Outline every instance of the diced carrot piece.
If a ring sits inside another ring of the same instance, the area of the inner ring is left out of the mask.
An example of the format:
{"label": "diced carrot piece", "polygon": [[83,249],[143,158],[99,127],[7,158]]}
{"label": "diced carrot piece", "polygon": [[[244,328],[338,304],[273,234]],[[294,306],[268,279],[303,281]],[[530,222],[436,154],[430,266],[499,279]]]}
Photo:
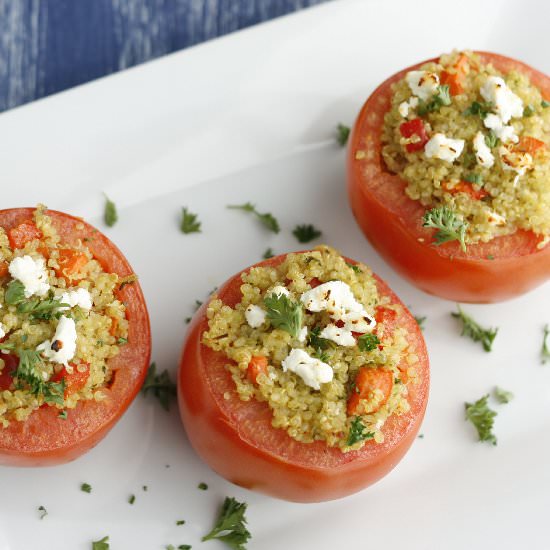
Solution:
{"label": "diced carrot piece", "polygon": [[109,330],[109,332],[112,336],[116,336],[118,328],[119,323],[119,319],[116,317],[111,317],[111,326]]}
{"label": "diced carrot piece", "polygon": [[530,136],[522,136],[519,141],[513,148],[517,151],[529,153],[532,155],[536,154],[538,151],[544,149],[546,146],[545,142],[537,139]]}
{"label": "diced carrot piece", "polygon": [[447,191],[452,194],[465,193],[475,200],[480,200],[490,195],[488,192],[482,188],[475,190],[472,183],[467,181],[461,181],[453,186],[450,182],[443,182],[442,187]]}
{"label": "diced carrot piece", "polygon": [[88,262],[88,257],[82,252],[72,249],[60,249],[58,261],[59,267],[55,269],[56,273],[58,277],[70,278],[80,272]]}
{"label": "diced carrot piece", "polygon": [[42,239],[42,233],[33,222],[29,220],[22,223],[8,231],[8,238],[12,250],[23,248],[27,243],[37,239]]}
{"label": "diced carrot piece", "polygon": [[449,86],[450,95],[458,95],[464,93],[464,79],[468,69],[468,59],[465,54],[461,54],[458,60],[453,67],[451,71],[442,71],[440,77],[441,84]]}
{"label": "diced carrot piece", "polygon": [[252,356],[247,368],[247,377],[252,383],[257,384],[257,378],[259,374],[267,375],[268,371],[268,361],[267,357],[263,356]]}
{"label": "diced carrot piece", "polygon": [[[89,377],[90,372],[89,369],[89,364],[83,363],[77,366],[71,363],[72,368],[72,372],[69,373],[65,367],[64,367],[50,379],[54,382],[60,382],[63,378],[65,382],[65,390],[64,394],[65,398],[82,389],[85,385]],[[78,369],[84,365],[85,369],[81,370]]]}
{"label": "diced carrot piece", "polygon": [[[348,415],[364,414],[371,414],[379,410],[388,400],[391,394],[394,382],[392,373],[382,368],[361,367],[355,379],[355,384],[347,404],[347,411]],[[375,390],[379,390],[380,394]]]}
{"label": "diced carrot piece", "polygon": [[9,272],[8,263],[4,261],[0,262],[0,278],[3,277],[7,276]]}

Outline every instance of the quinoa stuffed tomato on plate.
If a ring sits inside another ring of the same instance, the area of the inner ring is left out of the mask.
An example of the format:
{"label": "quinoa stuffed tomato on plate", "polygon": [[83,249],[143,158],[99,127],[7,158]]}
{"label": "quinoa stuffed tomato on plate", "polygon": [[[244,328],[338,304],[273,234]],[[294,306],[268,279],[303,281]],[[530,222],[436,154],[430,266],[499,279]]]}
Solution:
{"label": "quinoa stuffed tomato on plate", "polygon": [[348,157],[348,191],[353,212],[361,228],[373,245],[395,269],[423,290],[445,298],[463,302],[494,302],[511,298],[540,285],[550,276],[550,78],[521,62],[495,54],[483,52],[454,52],[401,71],[381,84],[365,103],[354,126]]}
{"label": "quinoa stuffed tomato on plate", "polygon": [[0,210],[0,464],[16,466],[38,466],[59,464],[75,459],[100,441],[128,407],[141,386],[149,365],[150,347],[149,321],[143,295],[130,266],[120,251],[104,236],[84,221],[66,214],[39,207]]}
{"label": "quinoa stuffed tomato on plate", "polygon": [[195,317],[182,353],[178,378],[178,391],[181,414],[190,441],[198,453],[215,471],[233,483],[283,499],[301,502],[312,502],[340,498],[368,486],[387,474],[402,458],[416,437],[427,403],[429,383],[428,359],[423,337],[415,319],[387,285],[362,264],[345,259],[333,249],[323,246],[310,251],[283,255],[261,262],[229,279]]}

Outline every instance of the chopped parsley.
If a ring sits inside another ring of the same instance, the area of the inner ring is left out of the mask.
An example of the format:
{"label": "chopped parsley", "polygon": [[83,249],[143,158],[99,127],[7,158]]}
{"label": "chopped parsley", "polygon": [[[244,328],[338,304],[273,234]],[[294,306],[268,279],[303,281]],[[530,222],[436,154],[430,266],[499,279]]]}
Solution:
{"label": "chopped parsley", "polygon": [[425,438],[424,437],[424,434],[423,433],[419,433],[417,437],[421,439]]}
{"label": "chopped parsley", "polygon": [[162,407],[169,412],[171,399],[177,396],[176,384],[172,381],[168,372],[166,369],[160,374],[156,375],[156,364],[154,361],[150,366],[145,380],[140,392],[145,396],[146,396],[149,391],[158,399]]}
{"label": "chopped parsley", "polygon": [[506,404],[510,402],[514,397],[514,395],[512,392],[504,390],[498,386],[493,389],[493,394],[498,403],[502,404]]}
{"label": "chopped parsley", "polygon": [[266,260],[271,258],[274,257],[274,253],[272,249],[273,248],[267,248],[263,254],[262,258]]}
{"label": "chopped parsley", "polygon": [[175,522],[177,526],[180,526],[185,524],[186,523],[185,520],[176,520],[176,522]]}
{"label": "chopped parsley", "polygon": [[479,441],[487,441],[495,445],[497,444],[497,440],[492,431],[494,423],[494,417],[498,414],[489,408],[487,402],[490,395],[485,395],[474,403],[465,403],[465,414],[466,420],[470,421],[477,430]]}
{"label": "chopped parsley", "polygon": [[426,316],[414,316],[414,318],[421,330],[424,330],[424,324],[427,318]]}
{"label": "chopped parsley", "polygon": [[92,550],[108,550],[110,549],[109,540],[109,536],[104,536],[101,540],[95,541],[92,542]]}
{"label": "chopped parsley", "polygon": [[474,101],[462,114],[465,116],[479,116],[483,120],[489,113],[493,107],[491,103],[487,102],[482,102]]}
{"label": "chopped parsley", "polygon": [[481,174],[472,173],[465,176],[465,181],[482,186],[483,184],[483,178]]}
{"label": "chopped parsley", "polygon": [[336,348],[336,343],[331,340],[324,338],[320,337],[321,330],[322,329],[318,326],[310,330],[308,336],[308,344],[316,350],[316,355],[321,361],[326,362],[329,357],[323,352],[327,350]]}
{"label": "chopped parsley", "polygon": [[536,111],[534,107],[531,105],[526,105],[524,108],[523,113],[523,117],[530,117],[534,115]]}
{"label": "chopped parsley", "polygon": [[294,337],[298,337],[300,331],[302,327],[302,323],[303,313],[301,304],[291,301],[285,294],[270,294],[264,298],[264,304],[266,308],[267,318],[273,327],[284,330]]}
{"label": "chopped parsley", "polygon": [[276,218],[270,213],[260,213],[256,210],[255,205],[249,202],[246,203],[241,205],[230,205],[226,208],[233,209],[238,209],[247,212],[253,213],[264,226],[271,231],[275,233],[280,233],[280,227],[278,222]]}
{"label": "chopped parsley", "polygon": [[82,483],[80,487],[80,490],[87,493],[91,493],[92,492],[92,488],[90,484],[86,483]]}
{"label": "chopped parsley", "polygon": [[67,419],[68,415],[67,411],[65,409],[58,414],[58,418],[65,420]]}
{"label": "chopped parsley", "polygon": [[[30,314],[31,318],[36,319],[48,320],[55,316],[59,318],[62,312],[58,312],[59,308],[64,307],[70,307],[70,304],[62,303],[60,299],[54,298],[53,293],[47,298],[42,300],[35,298],[20,302],[17,306],[17,312],[23,314]],[[75,312],[78,316],[77,308],[75,307]],[[57,311],[58,315],[55,315]]]}
{"label": "chopped parsley", "polygon": [[39,506],[38,509],[39,514],[39,518],[42,520],[49,514],[44,506]]}
{"label": "chopped parsley", "polygon": [[550,358],[550,346],[548,341],[548,337],[550,333],[550,328],[548,324],[546,324],[543,329],[543,336],[542,345],[540,353],[541,360],[541,364],[545,364]]}
{"label": "chopped parsley", "polygon": [[461,336],[467,336],[475,342],[481,342],[483,349],[487,352],[491,352],[493,343],[498,331],[498,328],[491,328],[487,329],[482,327],[461,309],[461,308],[457,303],[458,312],[452,312],[451,315],[455,318],[460,320],[462,324],[462,329]]}
{"label": "chopped parsley", "polygon": [[120,345],[126,345],[128,343],[128,339],[127,338],[119,337],[117,340],[117,344]]}
{"label": "chopped parsley", "polygon": [[352,421],[350,428],[346,445],[351,446],[358,442],[374,438],[374,432],[367,432],[365,427],[360,417],[356,416]]}
{"label": "chopped parsley", "polygon": [[116,206],[114,202],[110,200],[107,196],[105,196],[104,219],[105,224],[109,227],[113,227],[118,220],[118,215]]}
{"label": "chopped parsley", "polygon": [[435,235],[435,245],[438,246],[446,242],[457,240],[460,244],[463,251],[466,252],[466,245],[465,240],[468,223],[459,218],[449,207],[444,206],[431,209],[424,214],[423,221],[423,227],[438,229]]}
{"label": "chopped parsley", "polygon": [[197,232],[201,232],[201,222],[197,220],[197,214],[191,213],[186,207],[182,207],[182,217],[180,225],[180,230],[185,234],[193,233]]}
{"label": "chopped parsley", "polygon": [[321,236],[322,232],[310,224],[306,224],[302,225],[297,225],[292,233],[300,243],[307,243]]}
{"label": "chopped parsley", "polygon": [[417,110],[418,115],[423,116],[431,112],[439,110],[441,106],[447,106],[451,104],[451,98],[448,85],[440,85],[435,93],[429,102],[425,102],[419,99]]}
{"label": "chopped parsley", "polygon": [[490,148],[493,148],[497,146],[499,142],[499,138],[496,135],[493,130],[489,130],[488,134],[485,137],[485,141],[486,145]]}
{"label": "chopped parsley", "polygon": [[365,351],[367,352],[375,350],[380,344],[379,337],[371,333],[367,333],[360,336],[357,341],[358,346],[361,351]]}
{"label": "chopped parsley", "polygon": [[358,265],[346,262],[346,265],[349,267],[357,274],[364,273]]}
{"label": "chopped parsley", "polygon": [[143,491],[146,492],[148,491],[148,487],[147,485],[143,485],[142,488]]}
{"label": "chopped parsley", "polygon": [[131,506],[132,505],[135,503],[136,498],[135,494],[131,494],[128,498],[128,502]]}
{"label": "chopped parsley", "polygon": [[4,298],[5,302],[9,305],[16,305],[24,302],[25,298],[24,290],[25,290],[23,283],[18,280],[12,280],[8,285],[5,294]]}
{"label": "chopped parsley", "polygon": [[485,257],[489,260],[493,260],[495,259],[494,255],[490,254]]}
{"label": "chopped parsley", "polygon": [[542,108],[546,108],[550,107],[550,102],[546,100],[542,100],[541,102],[541,106]]}
{"label": "chopped parsley", "polygon": [[350,132],[350,127],[339,123],[336,128],[337,136],[336,134],[336,139],[339,145],[343,147],[346,145],[349,138]]}
{"label": "chopped parsley", "polygon": [[179,545],[176,547],[174,545],[170,544],[165,547],[165,550],[191,550],[192,546],[187,544],[183,544]]}
{"label": "chopped parsley", "polygon": [[120,279],[119,289],[117,290],[121,291],[126,285],[132,284],[138,281],[138,276],[134,273],[132,274],[124,277]]}
{"label": "chopped parsley", "polygon": [[208,485],[204,482],[200,482],[198,485],[198,489],[205,491],[208,490]]}
{"label": "chopped parsley", "polygon": [[247,521],[245,515],[247,507],[247,503],[241,503],[231,497],[226,497],[216,523],[211,531],[201,539],[204,541],[215,539],[222,541],[234,550],[246,550],[246,545],[251,536],[246,526]]}

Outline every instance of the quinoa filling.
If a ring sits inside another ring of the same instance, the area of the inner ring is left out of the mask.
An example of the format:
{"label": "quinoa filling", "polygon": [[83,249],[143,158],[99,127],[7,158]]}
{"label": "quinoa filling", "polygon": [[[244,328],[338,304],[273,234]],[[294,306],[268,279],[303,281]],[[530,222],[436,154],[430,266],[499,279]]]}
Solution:
{"label": "quinoa filling", "polygon": [[124,305],[115,295],[122,281],[117,274],[105,272],[83,241],[73,246],[62,242],[45,208],[39,205],[30,219],[8,230],[0,226],[0,425],[5,428],[13,421],[25,421],[38,407],[47,406],[59,409],[60,422],[67,416],[66,410],[75,408],[79,401],[105,399],[101,389],[109,386],[112,376],[108,361],[119,353],[119,347],[127,343],[128,327]]}
{"label": "quinoa filling", "polygon": [[411,71],[393,86],[391,109],[385,114],[382,138],[382,155],[388,170],[399,175],[407,184],[405,191],[410,198],[429,208],[444,207],[464,224],[466,243],[486,242],[497,236],[511,234],[520,229],[531,231],[540,238],[539,247],[543,248],[550,239],[550,98],[544,98],[526,75],[513,70],[504,75],[471,52],[455,52],[442,56],[437,63],[427,63],[417,71]]}
{"label": "quinoa filling", "polygon": [[255,267],[242,275],[241,300],[233,309],[214,296],[207,308],[208,328],[202,335],[202,343],[224,354],[228,360],[226,367],[231,374],[239,398],[244,401],[252,399],[267,403],[272,412],[272,427],[285,430],[295,440],[306,443],[321,440],[344,451],[361,449],[369,440],[378,443],[384,441],[383,426],[390,416],[408,412],[408,385],[417,382],[417,356],[404,328],[394,326],[401,307],[378,293],[376,282],[369,268],[362,264],[350,264],[332,248],[321,246],[310,252],[291,254],[277,267]]}

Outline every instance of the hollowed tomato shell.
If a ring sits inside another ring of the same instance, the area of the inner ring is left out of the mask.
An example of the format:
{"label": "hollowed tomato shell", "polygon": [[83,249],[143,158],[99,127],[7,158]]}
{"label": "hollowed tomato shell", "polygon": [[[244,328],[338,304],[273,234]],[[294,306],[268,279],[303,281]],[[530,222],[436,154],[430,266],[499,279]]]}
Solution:
{"label": "hollowed tomato shell", "polygon": [[[65,420],[59,418],[59,408],[44,406],[33,412],[25,422],[12,421],[7,428],[0,428],[0,464],[14,466],[47,466],[60,464],[76,459],[97,444],[122,416],[138,392],[146,375],[150,359],[151,341],[149,319],[144,297],[138,282],[136,282],[125,286],[119,293],[119,297],[126,305],[126,313],[129,324],[128,343],[120,348],[120,353],[108,362],[114,372],[113,379],[109,387],[102,390],[107,398],[99,403],[92,400],[79,402],[75,409],[69,409]],[[81,219],[63,213],[49,210],[47,214],[51,217],[62,243],[73,245],[82,239],[105,271],[124,276],[132,274],[133,270],[119,249],[104,235]],[[7,230],[27,220],[32,219],[34,209],[28,208],[0,210],[0,226]]]}
{"label": "hollowed tomato shell", "polygon": [[[434,295],[459,302],[488,303],[509,299],[527,292],[550,278],[550,244],[538,249],[541,238],[528,231],[519,230],[512,235],[496,237],[487,243],[470,244],[465,254],[456,241],[437,246],[432,243],[434,230],[422,227],[422,219],[426,209],[420,203],[409,198],[404,191],[407,184],[398,175],[388,172],[381,154],[381,136],[385,113],[391,108],[392,84],[404,78],[408,71],[418,69],[425,61],[395,74],[380,85],[368,99],[361,110],[353,128],[348,151],[348,192],[352,210],[360,227],[373,246],[396,271],[422,290]],[[550,99],[550,77],[520,62],[494,53],[476,52],[484,63],[492,63],[495,68],[504,73],[515,70],[528,75],[532,84],[540,89],[545,99]]]}
{"label": "hollowed tomato shell", "polygon": [[[419,384],[409,386],[410,412],[401,416],[391,416],[384,426],[385,441],[381,445],[369,440],[362,450],[345,453],[322,442],[302,443],[291,438],[284,430],[273,428],[271,424],[272,414],[267,404],[252,399],[246,402],[239,399],[232,379],[225,367],[229,360],[221,353],[212,350],[201,343],[201,336],[208,327],[205,304],[195,316],[182,352],[178,376],[178,393],[181,416],[191,444],[206,463],[221,476],[240,486],[287,500],[299,502],[317,502],[340,498],[356,492],[376,482],[396,466],[414,441],[425,412],[429,386],[428,356],[423,338],[417,323],[405,307],[397,319],[397,324],[407,329],[410,345],[414,347],[420,361],[415,365],[419,374]],[[222,286],[218,293],[219,298],[226,304],[233,307],[241,300],[241,272]],[[379,292],[393,303],[403,304],[384,282],[376,278]],[[282,262],[286,256],[279,256],[256,265],[261,266],[275,266]]]}

